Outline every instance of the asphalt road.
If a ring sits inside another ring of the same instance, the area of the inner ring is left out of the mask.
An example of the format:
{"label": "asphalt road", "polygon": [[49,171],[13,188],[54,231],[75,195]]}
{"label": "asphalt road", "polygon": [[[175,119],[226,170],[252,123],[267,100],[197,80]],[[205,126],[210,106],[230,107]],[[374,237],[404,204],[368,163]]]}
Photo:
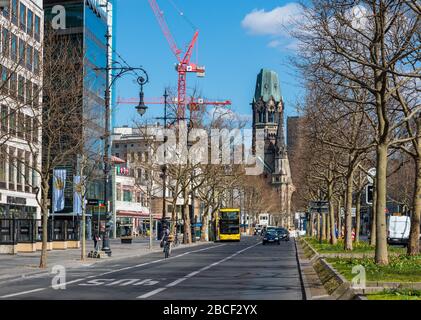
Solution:
{"label": "asphalt road", "polygon": [[15,300],[26,299],[49,300],[157,300],[205,300],[209,299],[228,300],[301,300],[303,296],[296,256],[294,241],[283,242],[279,245],[262,245],[259,237],[243,237],[242,241],[237,243],[212,243],[173,251],[170,259],[164,259],[162,253],[155,253],[139,258],[133,258],[87,266],[75,269],[63,270],[58,266],[53,269],[56,273],[39,277],[21,279],[8,282],[0,282],[0,300],[11,299]]}

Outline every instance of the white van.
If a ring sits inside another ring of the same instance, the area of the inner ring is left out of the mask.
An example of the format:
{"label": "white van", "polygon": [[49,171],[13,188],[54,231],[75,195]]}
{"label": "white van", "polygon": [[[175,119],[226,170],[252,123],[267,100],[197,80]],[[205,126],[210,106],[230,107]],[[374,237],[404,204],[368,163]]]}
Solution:
{"label": "white van", "polygon": [[410,216],[392,216],[389,218],[388,231],[388,237],[387,239],[389,244],[407,244],[409,239],[410,229]]}

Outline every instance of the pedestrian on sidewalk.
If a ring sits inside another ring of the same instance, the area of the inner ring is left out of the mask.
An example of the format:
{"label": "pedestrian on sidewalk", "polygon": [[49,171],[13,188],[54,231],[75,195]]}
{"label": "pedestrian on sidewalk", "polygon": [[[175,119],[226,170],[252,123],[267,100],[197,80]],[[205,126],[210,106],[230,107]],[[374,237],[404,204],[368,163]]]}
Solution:
{"label": "pedestrian on sidewalk", "polygon": [[94,250],[97,251],[100,249],[98,247],[99,243],[99,242],[101,239],[98,234],[99,233],[95,233],[93,238],[94,242]]}

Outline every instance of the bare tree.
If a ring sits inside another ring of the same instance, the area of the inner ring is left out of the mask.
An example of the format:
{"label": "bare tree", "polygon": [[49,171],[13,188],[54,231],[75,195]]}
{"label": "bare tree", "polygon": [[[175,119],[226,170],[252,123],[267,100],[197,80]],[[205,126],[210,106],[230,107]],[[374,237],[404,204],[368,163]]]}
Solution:
{"label": "bare tree", "polygon": [[[396,135],[406,118],[412,118],[416,113],[417,109],[411,111],[408,116],[404,116],[402,109],[397,107],[393,100],[392,95],[399,90],[408,78],[419,78],[419,65],[414,69],[407,68],[408,63],[412,65],[419,57],[420,41],[419,43],[420,15],[416,13],[417,5],[411,1],[386,1],[362,0],[357,2],[349,0],[333,0],[325,1],[313,0],[312,7],[305,10],[306,19],[297,35],[302,44],[302,58],[308,69],[308,77],[323,84],[361,89],[367,92],[369,98],[364,111],[375,130],[377,161],[376,191],[377,195],[376,212],[376,263],[388,265],[388,257],[386,237],[386,221],[384,213],[386,205],[386,175],[389,147],[394,144],[405,143],[413,138],[404,138]],[[392,76],[396,76],[403,80],[396,83],[392,82]],[[341,96],[341,100],[356,101],[348,96]]]}

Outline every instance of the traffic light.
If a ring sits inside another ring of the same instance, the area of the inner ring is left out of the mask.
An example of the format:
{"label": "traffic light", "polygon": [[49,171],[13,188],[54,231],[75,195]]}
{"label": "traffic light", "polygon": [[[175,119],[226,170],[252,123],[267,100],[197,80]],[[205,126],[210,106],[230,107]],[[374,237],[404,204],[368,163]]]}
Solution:
{"label": "traffic light", "polygon": [[366,190],[366,203],[370,205],[374,204],[373,203],[373,200],[374,186],[372,185],[367,185]]}

